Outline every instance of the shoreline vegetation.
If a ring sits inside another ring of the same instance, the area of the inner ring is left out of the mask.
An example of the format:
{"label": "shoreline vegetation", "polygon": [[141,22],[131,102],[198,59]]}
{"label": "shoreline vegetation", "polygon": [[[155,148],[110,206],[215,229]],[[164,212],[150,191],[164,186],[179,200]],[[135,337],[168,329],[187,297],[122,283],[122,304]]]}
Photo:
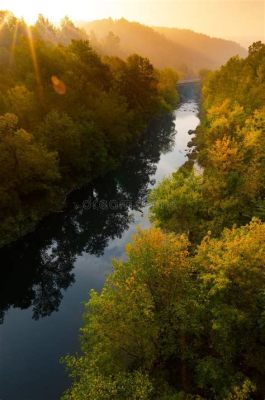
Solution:
{"label": "shoreline vegetation", "polygon": [[147,58],[132,54],[125,61],[115,57],[101,57],[93,50],[84,33],[80,30],[67,18],[62,22],[61,28],[56,30],[59,39],[56,44],[48,34],[54,32],[55,28],[41,16],[34,26],[29,26],[8,12],[0,11],[1,32],[0,45],[1,49],[0,62],[1,71],[0,86],[0,247],[17,239],[33,229],[42,218],[50,213],[61,209],[68,193],[117,167],[130,149],[144,134],[147,124],[151,119],[175,108],[178,101],[176,86],[178,75],[175,71],[170,69],[156,70]]}
{"label": "shoreline vegetation", "polygon": [[[151,218],[155,226],[138,232],[127,247],[127,261],[113,260],[113,271],[108,277],[101,293],[92,290],[84,312],[84,324],[81,330],[81,355],[67,356],[63,360],[73,381],[71,388],[63,395],[62,400],[236,400],[265,399],[265,334],[265,154],[265,45],[258,41],[250,47],[247,59],[234,57],[218,71],[207,74],[203,82],[201,123],[192,142],[195,147],[190,160],[170,177],[166,178],[152,191],[149,199]],[[203,173],[199,175],[194,172],[193,166],[195,159],[203,167]]]}

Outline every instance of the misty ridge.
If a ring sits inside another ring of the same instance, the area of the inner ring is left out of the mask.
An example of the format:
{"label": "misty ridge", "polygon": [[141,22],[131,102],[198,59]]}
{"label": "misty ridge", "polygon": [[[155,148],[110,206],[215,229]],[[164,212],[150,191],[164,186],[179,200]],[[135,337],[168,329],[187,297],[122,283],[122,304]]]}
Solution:
{"label": "misty ridge", "polygon": [[173,28],[149,27],[136,22],[130,22],[124,19],[114,20],[110,18],[89,23],[82,23],[81,26],[87,31],[98,50],[109,55],[117,55],[120,57],[126,57],[131,54],[136,53],[148,57],[155,67],[160,68],[170,67],[176,69],[184,75],[192,75],[197,73],[201,69],[213,69],[217,68],[226,62],[233,56],[238,55],[243,58],[247,55],[247,51],[237,43],[227,40],[214,38],[188,30]]}
{"label": "misty ridge", "polygon": [[100,54],[104,56],[115,56],[125,59],[130,55],[136,53],[142,56],[149,58],[152,64],[157,68],[175,68],[183,77],[188,77],[197,75],[199,70],[204,69],[212,70],[218,68],[232,57],[237,55],[241,57],[247,57],[247,50],[235,42],[223,39],[215,38],[186,29],[155,27],[151,27],[135,22],[131,22],[123,18],[115,21],[111,18],[88,22],[79,22],[75,25],[68,17],[64,18],[61,22],[60,28],[56,28],[44,17],[40,16],[35,26],[39,32],[43,39],[67,45],[74,39],[88,39],[92,47]]}

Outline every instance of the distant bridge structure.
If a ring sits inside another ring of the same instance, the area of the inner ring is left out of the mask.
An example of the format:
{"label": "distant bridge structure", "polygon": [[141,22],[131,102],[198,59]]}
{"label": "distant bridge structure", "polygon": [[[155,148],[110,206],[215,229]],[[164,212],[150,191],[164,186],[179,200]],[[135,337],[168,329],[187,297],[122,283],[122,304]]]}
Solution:
{"label": "distant bridge structure", "polygon": [[177,84],[178,85],[182,85],[194,83],[200,83],[201,81],[201,79],[199,78],[192,78],[190,79],[183,79],[178,81]]}

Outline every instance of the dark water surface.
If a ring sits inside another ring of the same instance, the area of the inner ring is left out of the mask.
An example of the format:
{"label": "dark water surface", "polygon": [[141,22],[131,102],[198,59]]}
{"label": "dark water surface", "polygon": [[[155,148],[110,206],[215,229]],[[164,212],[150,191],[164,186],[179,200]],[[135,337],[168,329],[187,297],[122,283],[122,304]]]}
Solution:
{"label": "dark water surface", "polygon": [[188,131],[198,126],[198,85],[191,84],[180,87],[182,102],[178,109],[172,114],[152,123],[143,139],[127,158],[122,167],[71,195],[63,212],[45,219],[34,233],[13,245],[0,250],[0,400],[57,400],[69,383],[63,367],[59,362],[60,356],[78,351],[78,333],[82,323],[83,304],[88,298],[89,290],[93,288],[98,290],[102,288],[106,276],[111,270],[113,257],[119,258],[124,257],[124,249],[137,227],[149,227],[148,210],[146,203],[147,192],[164,177],[174,171],[185,162],[187,144],[190,139]]}

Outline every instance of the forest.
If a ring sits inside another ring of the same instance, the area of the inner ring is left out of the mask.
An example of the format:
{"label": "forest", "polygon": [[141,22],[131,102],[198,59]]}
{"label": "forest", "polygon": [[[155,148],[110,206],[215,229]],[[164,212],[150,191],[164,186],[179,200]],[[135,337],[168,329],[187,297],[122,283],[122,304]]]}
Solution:
{"label": "forest", "polygon": [[[197,400],[265,400],[265,44],[258,39],[263,28],[258,2],[219,0],[208,2],[198,0],[188,1],[108,0],[45,2],[11,0],[10,11],[0,11],[0,374],[0,400]],[[252,42],[247,50],[241,46]]]}
{"label": "forest", "polygon": [[60,27],[56,28],[41,15],[34,26],[30,26],[10,13],[3,10],[0,14],[1,33],[0,38],[0,215],[1,222],[0,233],[0,246],[15,240],[34,228],[43,217],[53,211],[60,211],[69,192],[117,167],[128,151],[143,134],[150,119],[169,111],[177,105],[176,84],[179,75],[171,69],[156,70],[147,58],[134,54],[123,60],[116,57],[100,57],[91,46],[85,33],[79,29],[67,18],[63,20]]}
{"label": "forest", "polygon": [[[168,228],[177,233],[183,232],[188,233],[192,242],[198,244],[209,230],[215,236],[219,236],[223,228],[246,224],[254,217],[265,219],[265,145],[264,140],[265,118],[265,45],[258,41],[249,47],[249,56],[245,59],[234,57],[218,71],[209,73],[205,78],[202,92],[203,114],[201,122],[191,143],[195,146],[188,162],[170,178],[165,180],[152,194],[150,198],[152,219],[162,228]],[[196,173],[196,162],[203,170],[203,174]]]}
{"label": "forest", "polygon": [[138,232],[127,247],[127,259],[113,261],[113,271],[108,277],[101,293],[92,290],[85,309],[84,322],[81,332],[81,355],[63,357],[73,382],[72,386],[63,396],[63,400],[103,400],[107,399],[158,400],[193,400],[207,399],[234,400],[265,399],[265,338],[264,334],[265,322],[265,199],[265,45],[259,41],[250,46],[247,58],[232,57],[220,70],[203,75],[201,122],[191,143],[192,151],[188,162],[171,176],[163,180],[149,195],[150,213],[153,227]]}

